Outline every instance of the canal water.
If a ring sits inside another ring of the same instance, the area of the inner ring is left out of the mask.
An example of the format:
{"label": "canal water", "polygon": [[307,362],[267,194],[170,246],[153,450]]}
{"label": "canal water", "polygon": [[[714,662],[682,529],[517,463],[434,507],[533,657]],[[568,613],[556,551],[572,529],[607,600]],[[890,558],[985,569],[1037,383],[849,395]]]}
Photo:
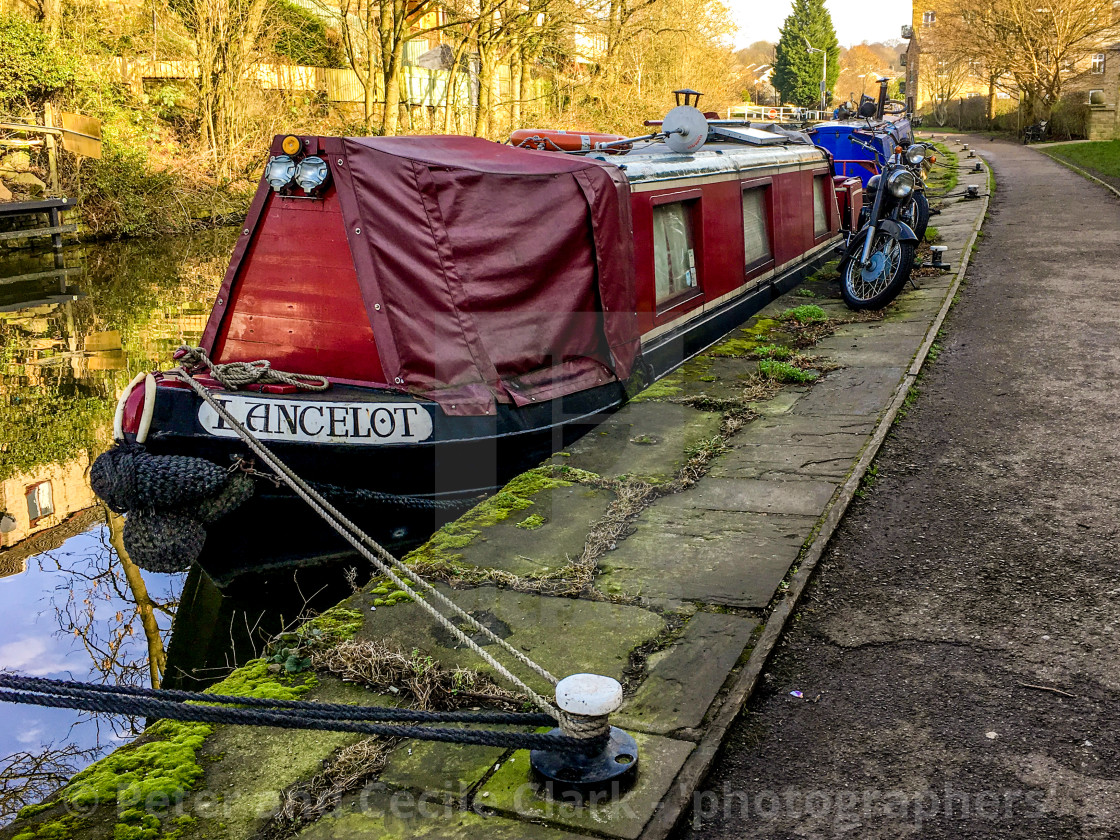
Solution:
{"label": "canal water", "polygon": [[[239,230],[227,229],[178,238],[82,247],[62,255],[25,253],[0,257],[0,616],[0,669],[21,674],[113,684],[199,688],[260,651],[265,639],[307,610],[337,600],[342,581],[306,571],[293,573],[280,598],[270,591],[268,604],[255,603],[251,595],[222,596],[201,573],[157,574],[141,570],[129,560],[120,535],[123,521],[101,504],[89,487],[89,465],[110,443],[112,417],[119,393],[137,372],[167,366],[180,343],[197,344]],[[38,762],[68,775],[142,730],[142,720],[0,703],[0,795],[22,783],[20,772]],[[0,825],[10,819],[2,804],[8,797],[0,796]]]}

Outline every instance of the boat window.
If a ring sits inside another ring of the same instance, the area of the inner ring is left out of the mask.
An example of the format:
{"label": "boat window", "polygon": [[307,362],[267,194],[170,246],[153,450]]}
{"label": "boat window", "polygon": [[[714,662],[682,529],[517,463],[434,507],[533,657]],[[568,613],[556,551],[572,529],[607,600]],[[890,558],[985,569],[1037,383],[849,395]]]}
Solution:
{"label": "boat window", "polygon": [[656,300],[658,304],[696,287],[698,283],[695,249],[691,218],[694,201],[662,204],[653,208],[655,279]]}
{"label": "boat window", "polygon": [[814,233],[817,238],[829,232],[828,217],[826,209],[826,196],[825,177],[814,177]]}
{"label": "boat window", "polygon": [[51,483],[47,481],[34,485],[27,490],[26,497],[29,519],[33,522],[40,518],[54,513]]}
{"label": "boat window", "polygon": [[742,194],[743,226],[745,246],[745,264],[748,266],[768,260],[772,257],[766,211],[766,188],[745,189]]}

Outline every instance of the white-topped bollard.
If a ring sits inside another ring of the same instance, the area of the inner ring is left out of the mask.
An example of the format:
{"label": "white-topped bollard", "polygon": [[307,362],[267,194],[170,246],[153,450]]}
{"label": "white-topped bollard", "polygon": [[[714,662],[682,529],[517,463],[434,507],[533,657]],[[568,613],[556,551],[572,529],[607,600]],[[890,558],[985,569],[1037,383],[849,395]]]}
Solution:
{"label": "white-topped bollard", "polygon": [[942,270],[950,270],[949,264],[944,262],[943,258],[948,246],[940,245],[930,245],[931,257],[931,267]]}
{"label": "white-topped bollard", "polygon": [[573,794],[583,802],[589,796],[613,798],[624,792],[632,785],[637,773],[638,756],[637,743],[630,735],[610,725],[609,716],[621,707],[623,700],[622,685],[616,680],[604,676],[584,673],[569,676],[559,681],[556,687],[556,702],[560,712],[560,727],[549,734],[561,734],[588,742],[586,750],[558,751],[532,750],[530,757],[531,768],[547,794],[555,799],[564,794],[566,802]]}
{"label": "white-topped bollard", "polygon": [[968,185],[966,189],[966,198],[975,198],[979,197],[979,185]]}
{"label": "white-topped bollard", "polygon": [[[574,737],[596,737],[609,729],[609,715],[621,706],[623,698],[622,685],[612,678],[591,674],[575,674],[562,679],[556,686],[556,703],[565,716],[561,721],[561,729]],[[565,727],[566,722],[572,731]]]}

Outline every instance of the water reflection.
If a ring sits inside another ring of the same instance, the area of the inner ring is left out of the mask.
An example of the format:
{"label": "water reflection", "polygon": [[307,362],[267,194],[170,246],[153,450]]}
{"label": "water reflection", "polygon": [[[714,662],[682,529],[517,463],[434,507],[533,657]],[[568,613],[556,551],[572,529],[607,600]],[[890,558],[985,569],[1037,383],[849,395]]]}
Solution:
{"label": "water reflection", "polygon": [[[131,685],[201,685],[256,653],[265,638],[306,609],[315,594],[296,579],[279,594],[269,593],[272,609],[266,611],[259,601],[223,598],[197,570],[185,576],[143,573],[128,559],[121,537],[122,519],[102,506],[88,486],[89,465],[109,443],[112,415],[119,392],[137,372],[164,366],[179,343],[197,344],[238,230],[222,230],[185,238],[91,247],[67,253],[60,264],[52,253],[0,259],[0,611],[0,668],[41,676]],[[24,802],[40,799],[49,786],[137,732],[142,720],[0,704],[0,825]],[[176,616],[181,599],[189,606]]]}

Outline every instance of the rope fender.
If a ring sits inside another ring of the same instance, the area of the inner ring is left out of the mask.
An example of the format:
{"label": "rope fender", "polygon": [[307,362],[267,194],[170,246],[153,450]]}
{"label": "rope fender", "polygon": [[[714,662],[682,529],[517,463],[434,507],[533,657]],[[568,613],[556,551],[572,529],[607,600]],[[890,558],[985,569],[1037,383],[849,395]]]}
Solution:
{"label": "rope fender", "polygon": [[232,473],[202,458],[171,455],[152,455],[140,444],[119,442],[95,459],[90,471],[91,487],[113,512],[127,514],[123,535],[125,547],[133,561],[144,570],[167,573],[185,570],[201,553],[206,537],[205,525],[231,512],[252,496],[255,488],[252,479],[244,473]]}

